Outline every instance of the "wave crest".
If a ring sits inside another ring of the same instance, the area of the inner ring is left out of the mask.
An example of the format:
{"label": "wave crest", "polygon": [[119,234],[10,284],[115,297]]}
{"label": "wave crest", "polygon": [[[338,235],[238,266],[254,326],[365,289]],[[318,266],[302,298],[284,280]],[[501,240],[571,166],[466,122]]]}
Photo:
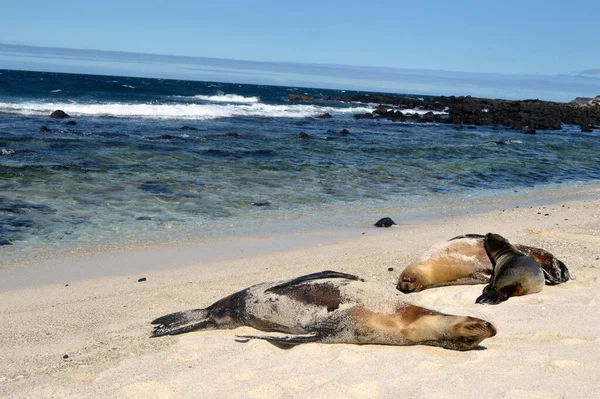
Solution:
{"label": "wave crest", "polygon": [[30,102],[26,103],[0,103],[0,113],[8,113],[25,115],[46,116],[57,109],[63,110],[73,117],[80,116],[131,117],[154,119],[187,119],[206,120],[219,118],[242,117],[300,118],[317,116],[324,113],[335,115],[371,112],[373,108],[367,107],[321,107],[313,105],[296,104],[292,105],[271,105],[262,103],[246,104],[194,104],[186,103],[164,104],[156,104],[144,103],[140,104],[124,103],[95,103],[91,104],[77,103]]}
{"label": "wave crest", "polygon": [[191,98],[205,101],[214,102],[239,103],[258,103],[260,100],[260,98],[256,96],[246,97],[240,95],[232,94],[225,94],[222,92],[220,92],[215,95],[211,96],[203,95],[196,95]]}

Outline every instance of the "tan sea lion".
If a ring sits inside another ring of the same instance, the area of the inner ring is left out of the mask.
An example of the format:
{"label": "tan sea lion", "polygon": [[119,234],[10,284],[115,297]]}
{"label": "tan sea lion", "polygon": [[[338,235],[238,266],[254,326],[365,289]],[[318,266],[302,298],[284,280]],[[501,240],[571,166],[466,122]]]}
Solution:
{"label": "tan sea lion", "polygon": [[493,266],[493,269],[489,284],[483,290],[482,295],[477,298],[476,303],[485,304],[497,304],[504,301],[513,296],[521,296],[536,293],[542,291],[545,282],[544,274],[536,261],[519,250],[506,239],[498,234],[488,233],[485,237],[484,246]]}
{"label": "tan sea lion", "polygon": [[496,335],[496,329],[487,321],[472,317],[448,315],[401,301],[401,295],[385,286],[371,282],[366,282],[357,276],[333,271],[323,271],[276,283],[264,283],[255,285],[224,298],[205,308],[169,314],[152,321],[155,326],[153,336],[173,335],[201,329],[231,329],[241,326],[248,326],[265,331],[274,331],[293,335],[281,336],[238,336],[238,340],[262,339],[284,348],[308,342],[401,345],[432,345],[457,350],[466,350],[474,348],[484,339]]}
{"label": "tan sea lion", "polygon": [[[448,241],[434,246],[429,250],[417,261],[406,267],[399,277],[397,289],[405,293],[415,292],[430,288],[450,285],[485,284],[489,282],[493,267],[484,247],[485,236],[476,234],[467,234],[452,238]],[[534,259],[542,268],[547,286],[568,281],[571,277],[565,264],[549,252],[539,248],[516,244],[517,249]]]}

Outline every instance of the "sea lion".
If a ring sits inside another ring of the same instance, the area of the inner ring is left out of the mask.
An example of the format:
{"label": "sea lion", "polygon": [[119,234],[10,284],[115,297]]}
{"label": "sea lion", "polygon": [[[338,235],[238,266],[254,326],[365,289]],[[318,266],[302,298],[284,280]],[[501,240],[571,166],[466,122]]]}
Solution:
{"label": "sea lion", "polygon": [[542,291],[545,282],[544,274],[536,261],[519,250],[506,239],[498,234],[488,233],[485,237],[484,246],[493,266],[493,269],[489,284],[483,290],[482,295],[477,298],[476,303],[485,304],[497,304],[504,301],[513,296],[519,296],[531,294]]}
{"label": "sea lion", "polygon": [[[406,267],[401,274],[398,281],[397,289],[405,293],[415,292],[430,288],[451,285],[484,284],[489,282],[493,267],[484,247],[485,236],[477,234],[467,234],[452,238],[448,241],[434,246],[429,250],[417,261]],[[517,249],[534,259],[542,268],[547,286],[568,281],[571,277],[565,264],[549,252],[539,248],[516,244]]]}
{"label": "sea lion", "polygon": [[153,336],[173,335],[201,329],[231,329],[241,326],[248,326],[261,330],[292,334],[285,336],[238,336],[238,340],[262,339],[283,348],[310,342],[401,345],[428,345],[457,350],[466,350],[474,348],[484,339],[496,335],[496,329],[487,321],[467,316],[453,316],[427,309],[402,301],[399,294],[385,286],[365,281],[358,276],[332,271],[323,271],[276,283],[260,283],[226,297],[205,308],[169,314],[151,322],[155,325]]}

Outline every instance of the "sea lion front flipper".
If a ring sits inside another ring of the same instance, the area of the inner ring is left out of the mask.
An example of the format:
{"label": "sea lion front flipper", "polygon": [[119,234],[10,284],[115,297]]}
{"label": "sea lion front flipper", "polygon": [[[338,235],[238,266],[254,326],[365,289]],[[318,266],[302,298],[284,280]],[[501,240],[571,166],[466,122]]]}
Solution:
{"label": "sea lion front flipper", "polygon": [[498,292],[489,285],[484,288],[484,289],[482,294],[476,299],[475,303],[482,304],[490,304],[495,305],[507,300],[509,296],[502,292]]}
{"label": "sea lion front flipper", "polygon": [[258,339],[265,340],[281,349],[289,349],[297,345],[307,343],[318,342],[322,340],[322,335],[296,336],[263,336],[241,335],[236,335],[236,342],[247,342],[251,339]]}
{"label": "sea lion front flipper", "polygon": [[357,281],[365,281],[358,276],[350,274],[327,270],[323,271],[309,274],[295,278],[269,288],[264,292],[275,292],[282,289],[295,285],[308,281],[321,279],[336,278],[340,278],[352,280]]}

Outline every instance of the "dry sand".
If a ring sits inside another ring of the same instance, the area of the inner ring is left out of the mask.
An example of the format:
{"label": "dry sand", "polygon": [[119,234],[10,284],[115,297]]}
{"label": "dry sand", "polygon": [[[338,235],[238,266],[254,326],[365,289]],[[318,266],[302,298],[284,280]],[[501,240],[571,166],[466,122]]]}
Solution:
{"label": "dry sand", "polygon": [[[422,224],[404,225],[400,216],[393,216],[401,227],[380,230],[367,225],[342,239],[314,239],[302,248],[283,248],[198,262],[192,255],[202,251],[202,246],[162,249],[163,258],[174,259],[166,270],[153,267],[137,274],[68,281],[0,292],[0,396],[8,398],[308,398],[438,398],[463,397],[510,398],[597,398],[600,372],[600,192],[596,187],[585,190],[585,199],[554,197],[553,203],[541,206],[502,207],[489,212],[453,217],[433,218]],[[545,248],[567,263],[574,280],[560,286],[546,287],[540,294],[510,299],[497,307],[473,304],[482,289],[481,285],[437,288],[405,296],[409,300],[451,314],[471,315],[491,321],[500,331],[476,350],[460,352],[425,346],[402,347],[308,344],[284,351],[263,341],[235,342],[234,335],[255,332],[249,328],[226,331],[206,331],[150,340],[152,318],[174,311],[205,306],[226,295],[258,282],[278,280],[326,269],[349,272],[393,286],[401,270],[434,244],[463,233],[482,233],[497,232],[512,241]],[[124,262],[156,263],[159,253],[149,249],[78,259],[92,267]],[[259,244],[269,247],[269,239]]]}

